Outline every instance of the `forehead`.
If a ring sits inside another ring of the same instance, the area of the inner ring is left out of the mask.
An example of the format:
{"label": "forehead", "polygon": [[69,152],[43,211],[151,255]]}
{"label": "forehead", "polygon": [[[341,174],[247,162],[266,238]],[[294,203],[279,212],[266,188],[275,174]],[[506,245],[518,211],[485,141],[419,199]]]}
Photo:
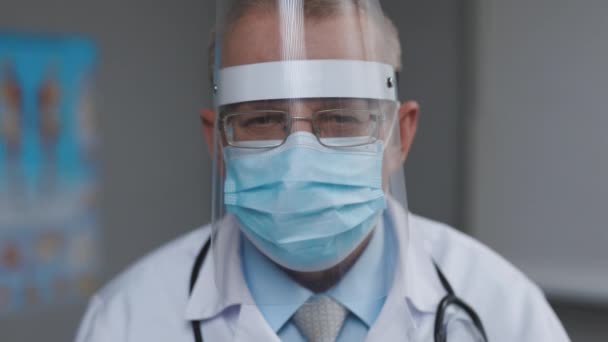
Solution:
{"label": "forehead", "polygon": [[266,100],[252,101],[228,105],[223,108],[223,112],[235,112],[253,110],[269,110],[292,111],[315,111],[327,109],[363,109],[376,108],[380,106],[380,101],[376,100],[368,99],[338,98],[326,98],[322,99],[288,99]]}
{"label": "forehead", "polygon": [[277,10],[256,10],[246,14],[235,22],[224,35],[222,43],[221,60],[221,67],[225,67],[273,61],[301,59],[346,59],[375,61],[387,63],[384,52],[383,37],[377,25],[373,24],[371,17],[360,11],[353,11],[325,18],[302,18],[298,16],[281,15]]}

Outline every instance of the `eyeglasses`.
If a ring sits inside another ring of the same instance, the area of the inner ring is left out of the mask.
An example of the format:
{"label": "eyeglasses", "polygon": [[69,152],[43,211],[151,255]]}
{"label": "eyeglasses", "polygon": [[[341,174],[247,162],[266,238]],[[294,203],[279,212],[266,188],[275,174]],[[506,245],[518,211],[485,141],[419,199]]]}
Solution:
{"label": "eyeglasses", "polygon": [[288,112],[273,110],[253,110],[245,112],[227,112],[222,115],[220,130],[226,143],[231,146],[247,148],[257,148],[264,149],[277,147],[283,144],[291,132],[293,124],[297,121],[307,121],[311,123],[313,132],[321,144],[328,147],[345,147],[358,146],[373,143],[378,139],[379,127],[384,115],[380,113],[368,110],[352,109],[329,109],[315,112],[309,117],[292,116]]}

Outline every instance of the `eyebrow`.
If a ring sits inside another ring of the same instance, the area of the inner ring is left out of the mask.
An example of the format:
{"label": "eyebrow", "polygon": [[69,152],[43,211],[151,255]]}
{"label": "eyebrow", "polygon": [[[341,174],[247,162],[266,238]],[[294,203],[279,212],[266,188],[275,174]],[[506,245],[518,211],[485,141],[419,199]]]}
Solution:
{"label": "eyebrow", "polygon": [[378,106],[378,101],[376,100],[357,98],[328,98],[326,99],[300,99],[290,100],[286,99],[272,100],[262,100],[228,105],[223,108],[222,112],[236,112],[248,110],[277,110],[289,112],[292,102],[297,101],[305,102],[313,111],[328,109],[337,109],[351,107],[363,107],[368,108]]}

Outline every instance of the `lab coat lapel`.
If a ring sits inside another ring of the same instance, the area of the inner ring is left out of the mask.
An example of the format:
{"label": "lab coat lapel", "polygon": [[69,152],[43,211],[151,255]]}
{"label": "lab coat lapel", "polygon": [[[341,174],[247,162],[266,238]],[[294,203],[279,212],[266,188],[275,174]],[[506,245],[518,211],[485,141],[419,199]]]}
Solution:
{"label": "lab coat lapel", "polygon": [[[424,242],[417,233],[416,228],[409,226],[408,214],[396,202],[390,200],[389,207],[388,227],[392,228],[399,244],[398,257],[395,267],[394,281],[386,301],[376,321],[369,330],[366,341],[416,341],[419,333],[420,323],[434,317],[435,309],[444,292],[435,273],[432,262],[431,255],[425,251]],[[412,310],[417,310],[415,315]]]}
{"label": "lab coat lapel", "polygon": [[378,318],[369,331],[365,341],[370,342],[387,342],[394,341],[398,342],[409,341],[413,341],[412,338],[415,329],[407,303],[404,298],[392,298],[391,298],[390,294]]}
{"label": "lab coat lapel", "polygon": [[383,307],[379,315],[374,324],[370,327],[366,341],[370,342],[387,341],[412,341],[412,337],[416,327],[414,323],[412,313],[408,304],[406,293],[407,289],[404,273],[403,260],[399,260],[396,266],[393,284]]}
{"label": "lab coat lapel", "polygon": [[234,341],[237,342],[263,341],[274,342],[280,342],[280,339],[265,320],[258,308],[254,305],[241,305],[240,313],[234,336]]}
{"label": "lab coat lapel", "polygon": [[[199,278],[189,299],[186,311],[186,321],[202,320],[201,329],[206,340],[217,341],[279,341],[278,337],[270,327],[256,306],[248,303],[254,303],[241,271],[241,265],[238,241],[239,237],[238,229],[228,217],[223,223],[222,232],[215,238],[213,248],[218,248],[224,252],[216,264],[216,255],[211,249],[202,267]],[[216,266],[225,271],[217,278]]]}
{"label": "lab coat lapel", "polygon": [[[253,302],[240,269],[239,239],[238,228],[235,227],[230,216],[222,222],[223,227],[222,233],[215,237],[214,243],[206,256],[196,283],[187,303],[185,316],[187,320],[205,320],[210,319],[220,314],[227,308],[244,302],[249,303]],[[217,268],[224,270],[218,278]],[[217,249],[225,252],[222,254],[215,254]]]}

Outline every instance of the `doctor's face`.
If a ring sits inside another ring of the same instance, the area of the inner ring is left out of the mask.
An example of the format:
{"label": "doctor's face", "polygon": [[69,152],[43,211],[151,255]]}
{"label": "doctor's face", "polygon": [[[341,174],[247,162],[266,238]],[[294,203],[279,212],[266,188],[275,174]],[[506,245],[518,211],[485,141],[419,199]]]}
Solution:
{"label": "doctor's face", "polygon": [[[288,41],[281,36],[284,31],[283,24],[276,12],[271,10],[251,10],[230,26],[222,39],[220,68],[290,59],[334,59],[375,61],[387,64],[395,64],[386,50],[382,33],[374,19],[364,14],[351,13],[319,18],[306,18],[304,24],[304,31],[299,42]],[[386,139],[390,136],[384,156],[384,180],[395,170],[399,168],[406,158],[416,131],[417,123],[418,104],[412,100],[401,104],[396,109],[393,104],[391,121],[383,123],[377,138]],[[310,100],[278,100],[243,103],[231,106],[230,111],[241,112],[258,109],[284,111],[301,118],[311,118],[315,112],[335,108],[363,109],[380,106],[379,104],[361,99],[332,99]],[[210,149],[213,145],[213,125],[216,115],[211,109],[202,112],[203,130]],[[313,132],[313,123],[309,120],[299,120],[292,123],[291,132],[300,131]],[[368,39],[371,35],[376,39]]]}

